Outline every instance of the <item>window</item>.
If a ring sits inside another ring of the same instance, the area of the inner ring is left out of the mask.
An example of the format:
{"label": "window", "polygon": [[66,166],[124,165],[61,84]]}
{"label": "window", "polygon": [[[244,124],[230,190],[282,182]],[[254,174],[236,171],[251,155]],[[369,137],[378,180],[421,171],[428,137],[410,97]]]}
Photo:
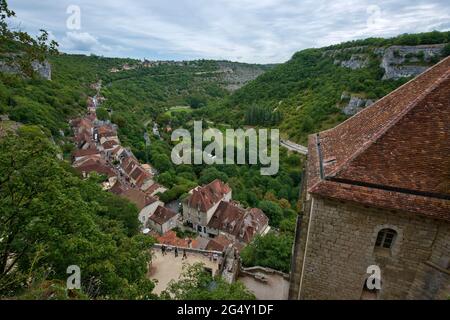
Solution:
{"label": "window", "polygon": [[397,231],[390,229],[383,229],[379,231],[376,241],[375,246],[380,248],[391,249],[393,245],[397,235]]}

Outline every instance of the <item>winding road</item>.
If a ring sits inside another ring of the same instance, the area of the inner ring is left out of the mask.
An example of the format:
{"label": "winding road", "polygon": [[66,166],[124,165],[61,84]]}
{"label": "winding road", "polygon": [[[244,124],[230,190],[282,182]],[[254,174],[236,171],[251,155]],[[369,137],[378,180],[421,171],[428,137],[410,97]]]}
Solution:
{"label": "winding road", "polygon": [[308,148],[304,146],[300,145],[288,140],[280,140],[280,145],[290,150],[301,154],[306,155],[308,154]]}

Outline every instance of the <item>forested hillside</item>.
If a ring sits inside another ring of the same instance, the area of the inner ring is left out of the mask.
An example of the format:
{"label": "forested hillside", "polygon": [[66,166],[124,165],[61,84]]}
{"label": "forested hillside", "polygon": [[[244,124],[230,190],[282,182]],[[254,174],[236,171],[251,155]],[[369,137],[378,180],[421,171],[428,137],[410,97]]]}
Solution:
{"label": "forested hillside", "polygon": [[[450,54],[450,32],[431,32],[429,33],[405,35],[390,39],[375,38],[350,42],[319,49],[309,49],[298,52],[287,62],[277,66],[235,92],[222,106],[216,108],[212,107],[204,111],[212,120],[225,121],[239,125],[271,125],[281,128],[284,137],[299,142],[304,143],[308,134],[332,127],[341,122],[362,108],[382,97],[441,59]],[[224,115],[223,108],[228,109]]]}

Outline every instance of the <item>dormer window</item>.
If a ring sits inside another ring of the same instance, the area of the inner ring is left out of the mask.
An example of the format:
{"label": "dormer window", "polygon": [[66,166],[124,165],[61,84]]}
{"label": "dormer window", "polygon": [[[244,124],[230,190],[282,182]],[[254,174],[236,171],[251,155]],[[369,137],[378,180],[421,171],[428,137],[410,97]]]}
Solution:
{"label": "dormer window", "polygon": [[375,246],[376,247],[378,248],[391,249],[395,241],[397,234],[396,230],[390,229],[383,229],[379,231],[376,241]]}

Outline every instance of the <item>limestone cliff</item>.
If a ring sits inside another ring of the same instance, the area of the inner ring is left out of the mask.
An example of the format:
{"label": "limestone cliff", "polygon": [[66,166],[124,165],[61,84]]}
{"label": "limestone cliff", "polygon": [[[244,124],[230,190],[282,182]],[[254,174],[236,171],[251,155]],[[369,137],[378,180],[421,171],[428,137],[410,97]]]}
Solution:
{"label": "limestone cliff", "polygon": [[[0,57],[0,72],[14,74],[23,74],[22,70],[19,64],[13,59],[18,55],[11,55],[5,56]],[[41,77],[48,80],[51,80],[52,70],[51,64],[46,60],[42,62],[36,60],[31,63],[32,69]]]}
{"label": "limestone cliff", "polygon": [[439,60],[442,54],[441,53],[445,45],[443,44],[438,44],[434,45],[404,46],[393,46],[386,48],[379,48],[374,51],[377,55],[381,56],[382,61],[380,66],[384,69],[385,73],[383,77],[384,80],[389,79],[396,79],[404,77],[411,77],[419,75]]}

